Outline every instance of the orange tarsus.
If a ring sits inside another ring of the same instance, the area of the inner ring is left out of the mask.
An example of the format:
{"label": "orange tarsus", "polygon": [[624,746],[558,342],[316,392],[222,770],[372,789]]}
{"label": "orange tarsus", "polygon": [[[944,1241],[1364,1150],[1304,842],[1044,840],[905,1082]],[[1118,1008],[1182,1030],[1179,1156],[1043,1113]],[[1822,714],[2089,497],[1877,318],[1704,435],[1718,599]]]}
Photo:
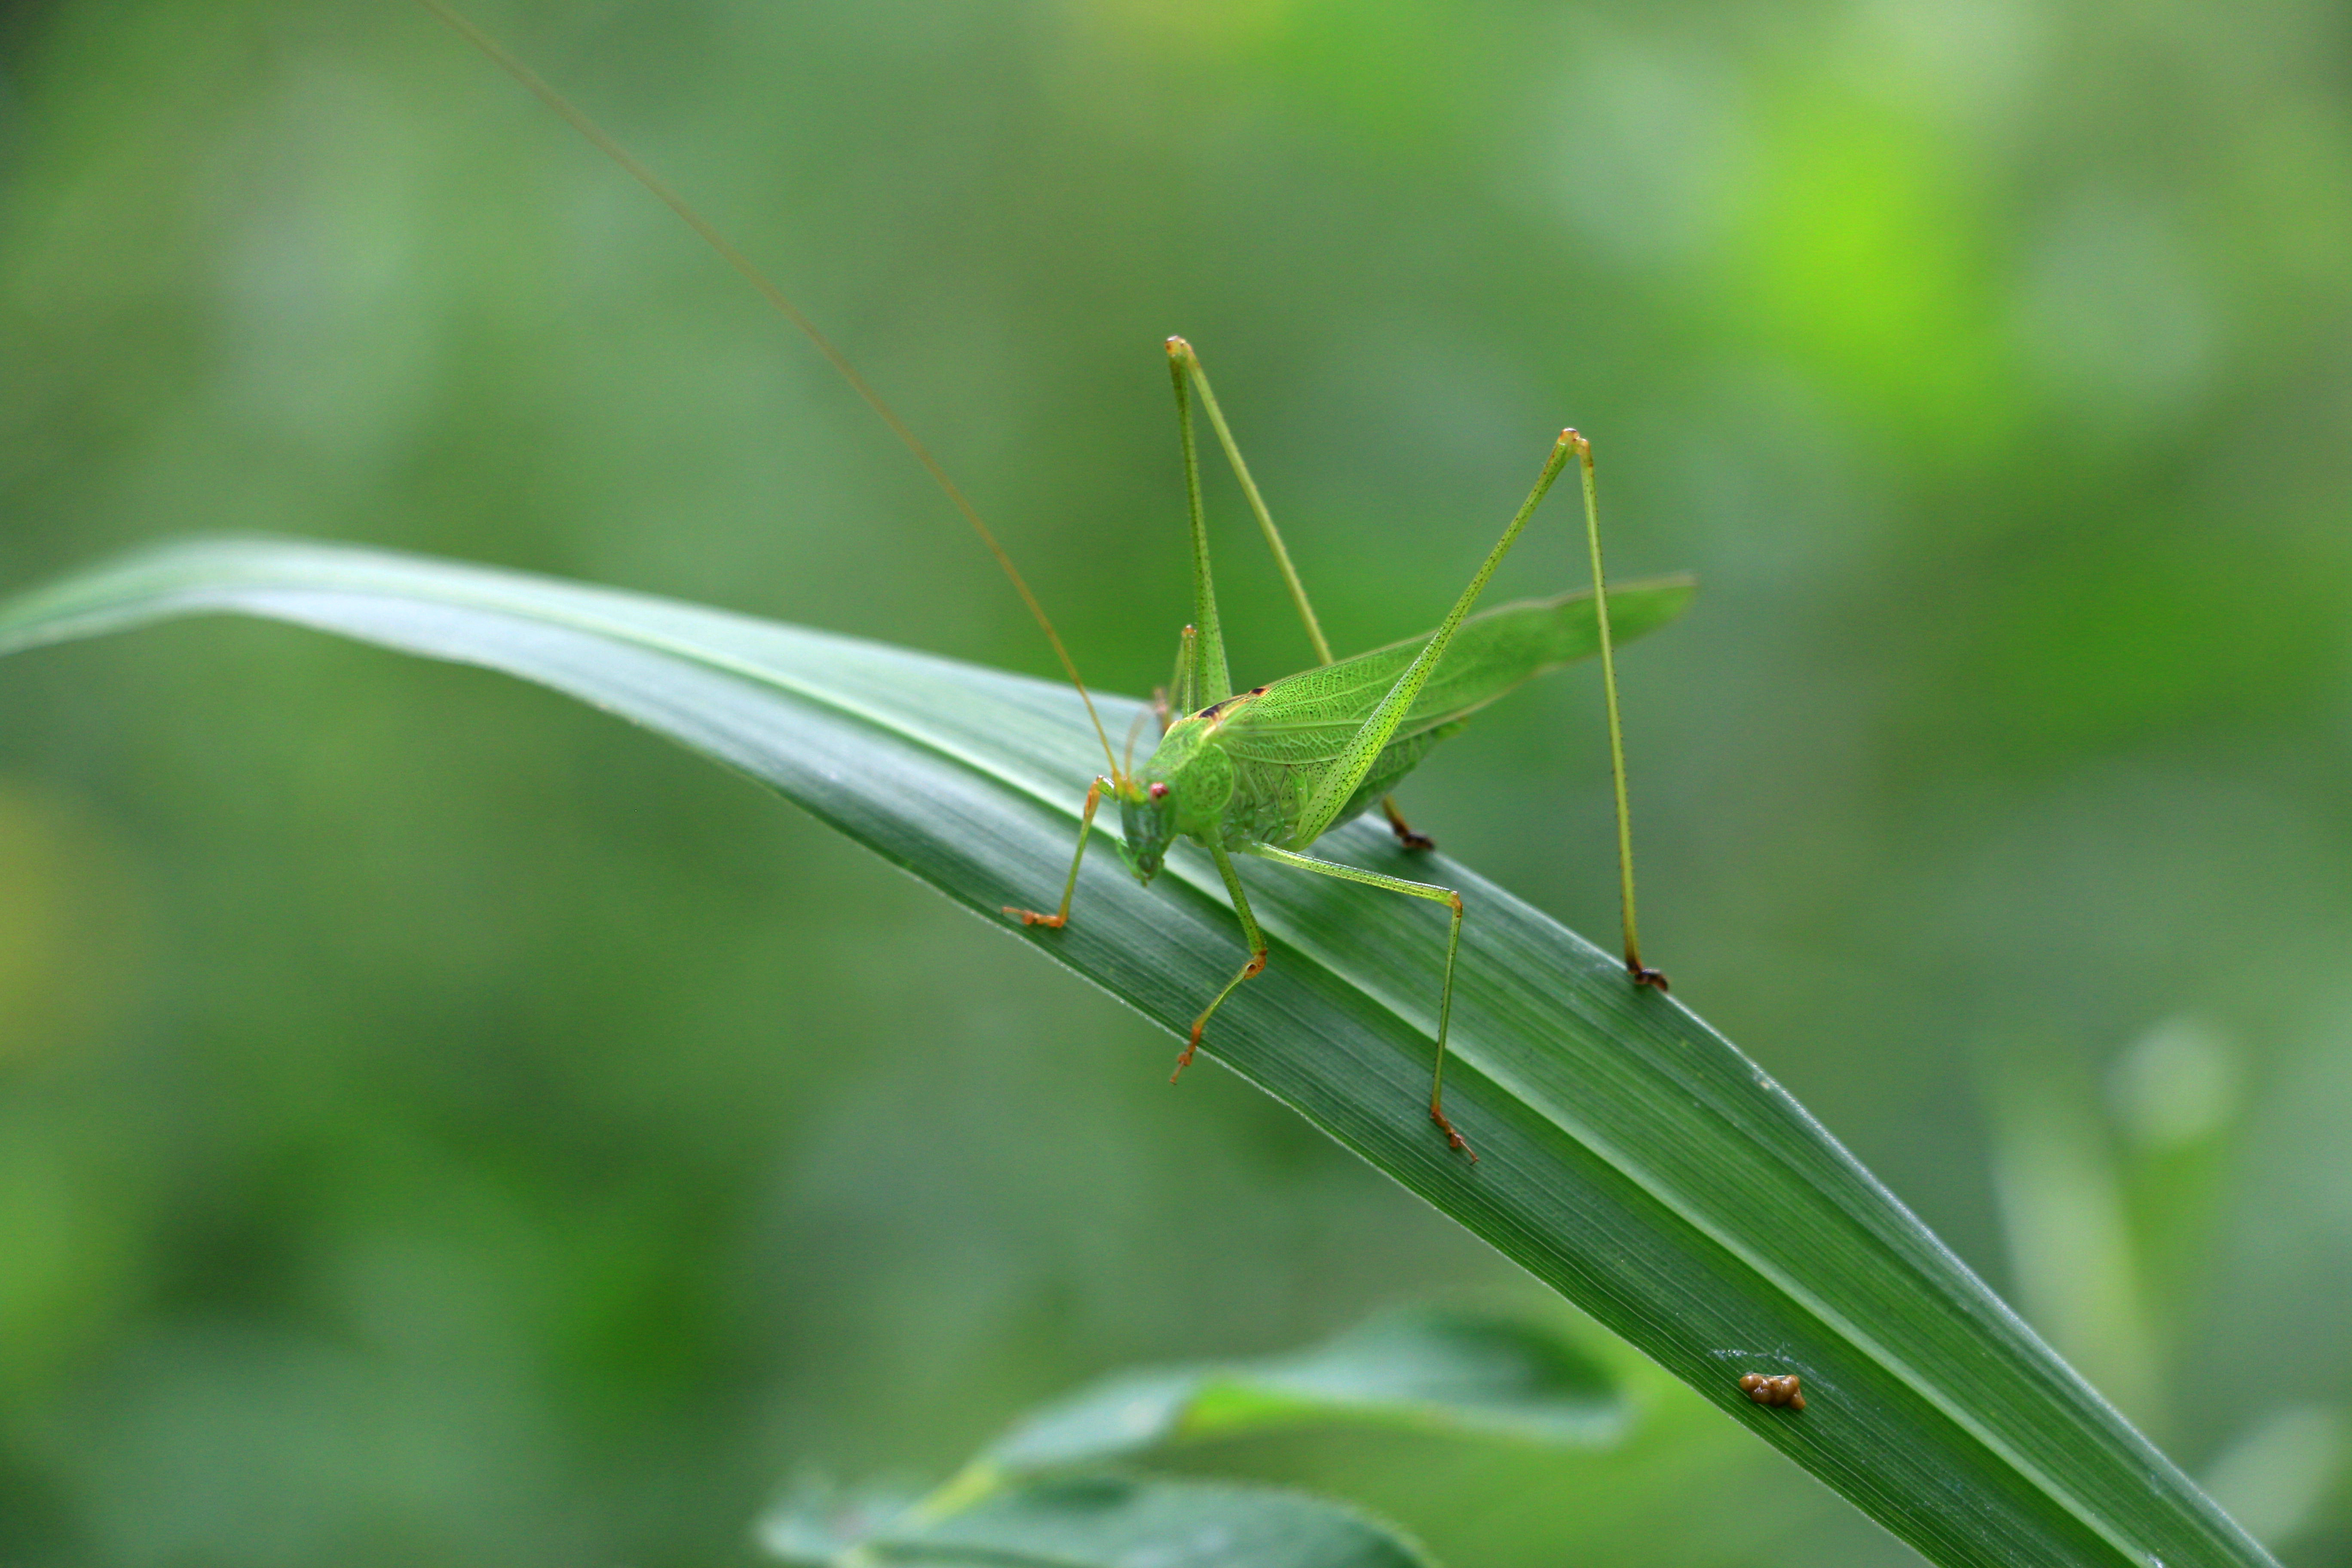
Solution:
{"label": "orange tarsus", "polygon": [[1047,914],[1013,906],[1003,906],[1003,912],[1016,918],[1025,926],[1044,926],[1053,929],[1060,929],[1066,924],[1066,916],[1058,913]]}

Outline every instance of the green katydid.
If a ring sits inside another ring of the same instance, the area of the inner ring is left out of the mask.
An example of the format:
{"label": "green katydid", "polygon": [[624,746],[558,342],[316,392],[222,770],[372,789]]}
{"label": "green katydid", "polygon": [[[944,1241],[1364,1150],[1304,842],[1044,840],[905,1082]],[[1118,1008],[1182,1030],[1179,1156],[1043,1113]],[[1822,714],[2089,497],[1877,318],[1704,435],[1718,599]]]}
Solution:
{"label": "green katydid", "polygon": [[[1058,908],[1052,914],[1005,906],[1024,926],[1066,926],[1095,816],[1106,794],[1121,803],[1122,857],[1139,880],[1150,882],[1175,840],[1189,837],[1210,854],[1228,890],[1250,956],[1193,1022],[1175,1075],[1192,1060],[1210,1018],[1241,984],[1264,971],[1269,949],[1233,863],[1235,853],[1446,905],[1450,912],[1429,1114],[1453,1148],[1475,1157],[1444,1112],[1442,1088],[1464,902],[1455,890],[1304,854],[1325,833],[1378,803],[1407,851],[1432,847],[1410,828],[1387,793],[1470,715],[1536,675],[1597,650],[1601,662],[1614,783],[1626,971],[1633,986],[1666,989],[1665,976],[1644,965],[1639,951],[1622,742],[1591,445],[1572,428],[1559,433],[1531,491],[1439,627],[1429,635],[1337,661],[1193,350],[1180,337],[1166,342],[1179,416],[1193,571],[1194,621],[1183,630],[1158,746],[1139,768],[1116,755],[1074,661],[1033,592],[969,500],[892,408],[788,298],[708,222],[569,101],[441,0],[419,3],[509,72],[673,210],[801,331],[908,448],[982,538],[1043,630],[1084,703],[1108,766],[1086,793],[1077,843]],[[1192,408],[1195,392],[1234,468],[1321,663],[1318,667],[1237,695],[1233,690],[1211,573]],[[1592,591],[1470,612],[1559,472],[1572,458],[1580,468]],[[1628,636],[1664,623],[1688,602],[1690,582],[1675,578],[1621,588],[1614,596]]]}
{"label": "green katydid", "polygon": [[[1232,860],[1235,853],[1446,905],[1450,911],[1429,1115],[1454,1150],[1472,1152],[1443,1111],[1443,1077],[1464,902],[1455,890],[1304,854],[1326,832],[1381,802],[1394,833],[1409,850],[1429,846],[1407,826],[1387,792],[1473,713],[1538,674],[1595,650],[1602,664],[1617,804],[1625,962],[1632,984],[1664,990],[1667,980],[1640,958],[1610,605],[1601,559],[1591,446],[1575,429],[1561,431],[1531,491],[1440,626],[1432,634],[1335,662],[1295,570],[1191,345],[1174,337],[1167,344],[1178,407],[1191,525],[1196,618],[1181,637],[1161,741],[1141,767],[1113,766],[1089,786],[1077,843],[1059,906],[1052,914],[1008,906],[1005,912],[1029,925],[1065,926],[1095,816],[1106,794],[1121,804],[1122,856],[1139,880],[1150,881],[1175,839],[1189,838],[1207,850],[1227,887],[1250,956],[1192,1023],[1174,1076],[1192,1062],[1210,1018],[1240,984],[1264,972],[1269,950]],[[1197,389],[1323,664],[1237,695],[1232,689],[1210,566],[1191,405]],[[1592,593],[1507,605],[1473,617],[1470,611],[1551,485],[1571,457],[1580,466],[1594,581]],[[1676,614],[1691,592],[1686,580],[1619,590],[1620,612],[1634,607],[1628,632],[1645,630]]]}

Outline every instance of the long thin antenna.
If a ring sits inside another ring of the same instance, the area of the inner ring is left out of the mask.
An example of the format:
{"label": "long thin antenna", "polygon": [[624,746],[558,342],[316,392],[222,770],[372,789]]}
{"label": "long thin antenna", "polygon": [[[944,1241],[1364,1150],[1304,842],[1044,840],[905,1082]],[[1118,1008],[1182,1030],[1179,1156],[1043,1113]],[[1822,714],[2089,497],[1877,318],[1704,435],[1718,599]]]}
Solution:
{"label": "long thin antenna", "polygon": [[1042,605],[976,509],[920,440],[843,353],[741,251],[585,114],[478,26],[437,0],[418,0],[422,6],[516,79],[672,210],[798,329],[902,442],[970,523],[1007,576],[1045,634],[1081,699],[1108,760],[1117,773],[1117,757],[1074,661]]}
{"label": "long thin antenna", "polygon": [[1636,984],[1667,990],[1664,973],[1643,966],[1639,952],[1627,784],[1598,517],[1594,464],[1590,442],[1571,429],[1562,438],[1573,445],[1580,462],[1593,579],[1595,605],[1611,745],[1621,868],[1621,892],[1626,968]]}

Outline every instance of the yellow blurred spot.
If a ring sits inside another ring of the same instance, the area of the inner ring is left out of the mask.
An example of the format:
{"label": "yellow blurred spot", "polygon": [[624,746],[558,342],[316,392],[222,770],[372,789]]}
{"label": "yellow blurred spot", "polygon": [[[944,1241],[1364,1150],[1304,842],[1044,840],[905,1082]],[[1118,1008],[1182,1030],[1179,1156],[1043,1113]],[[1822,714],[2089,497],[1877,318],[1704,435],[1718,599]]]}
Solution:
{"label": "yellow blurred spot", "polygon": [[129,1270],[132,1237],[117,1194],[106,1181],[74,1168],[62,1141],[47,1130],[0,1122],[0,1340],[9,1350],[0,1360],[0,1397],[18,1395],[69,1365],[75,1354],[102,1337],[113,1312],[120,1308]]}
{"label": "yellow blurred spot", "polygon": [[1085,20],[1147,48],[1199,57],[1223,58],[1256,47],[1283,30],[1295,0],[1103,0],[1080,9]]}
{"label": "yellow blurred spot", "polygon": [[0,779],[0,1066],[88,1041],[115,1009],[130,984],[136,903],[122,857],[85,812]]}
{"label": "yellow blurred spot", "polygon": [[2063,1078],[2034,1052],[2023,1051],[1994,1075],[1992,1174],[2009,1254],[2012,1289],[2022,1314],[2105,1395],[2135,1419],[2148,1424],[2164,1414],[2158,1348],[2120,1184],[2095,1122]]}
{"label": "yellow blurred spot", "polygon": [[2123,1053],[2110,1070],[2107,1088],[2110,1105],[2119,1124],[2137,1145],[2162,1149],[2197,1143],[2222,1130],[2237,1110],[2238,1072],[2232,1046],[2219,1032],[2195,1017],[2177,1016],[2162,1022]]}
{"label": "yellow blurred spot", "polygon": [[1768,347],[1794,360],[1864,416],[1895,426],[1896,434],[1965,456],[1979,452],[2006,430],[2010,420],[1983,227],[1961,172],[1918,121],[1812,81],[1767,112],[1742,236],[1729,254],[1728,304]]}

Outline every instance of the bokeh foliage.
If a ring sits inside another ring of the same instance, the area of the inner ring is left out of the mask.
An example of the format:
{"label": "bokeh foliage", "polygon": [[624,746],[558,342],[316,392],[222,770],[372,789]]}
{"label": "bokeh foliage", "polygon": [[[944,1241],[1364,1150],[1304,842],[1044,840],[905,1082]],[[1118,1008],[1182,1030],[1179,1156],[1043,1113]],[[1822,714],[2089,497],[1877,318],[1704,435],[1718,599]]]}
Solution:
{"label": "bokeh foliage", "polygon": [[[2334,1147],[2352,1096],[2352,50],[2339,7],[1434,5],[1391,0],[657,6],[601,3],[487,7],[488,22],[770,262],[935,444],[1005,531],[1092,676],[1126,690],[1163,677],[1186,601],[1161,335],[1200,345],[1338,643],[1366,647],[1433,621],[1565,421],[1595,436],[1616,568],[1699,572],[1703,609],[1624,664],[1648,938],[1683,991],[1751,1050],[2185,1464],[2235,1487],[2292,1563],[2352,1552],[2341,1473],[2295,1487],[2295,1463],[2343,1443],[2352,1205]],[[1114,1364],[1252,1353],[1312,1338],[1377,1303],[1507,1271],[1269,1104],[1208,1072],[1166,1090],[1162,1046],[1134,1022],[739,783],[543,694],[270,629],[222,624],[24,658],[0,688],[0,1553],[32,1562],[721,1561],[792,1467],[939,1468],[1035,1397]],[[0,18],[0,581],[17,585],[133,541],[219,527],[363,539],[673,593],[1045,673],[1034,628],[888,437],[665,215],[456,42],[405,5],[54,2]],[[1606,1457],[1436,1454],[1405,1438],[1269,1443],[1267,1474],[1339,1474],[1453,1562],[1886,1562],[1901,1552],[1696,1403],[1654,1383],[1635,1440]],[[1520,696],[1449,744],[1407,795],[1449,848],[1591,932],[1614,918],[1598,692],[1571,674]],[[1306,657],[1229,490],[1216,492],[1235,673],[1264,679]],[[1523,551],[1504,595],[1574,581],[1566,532]]]}

